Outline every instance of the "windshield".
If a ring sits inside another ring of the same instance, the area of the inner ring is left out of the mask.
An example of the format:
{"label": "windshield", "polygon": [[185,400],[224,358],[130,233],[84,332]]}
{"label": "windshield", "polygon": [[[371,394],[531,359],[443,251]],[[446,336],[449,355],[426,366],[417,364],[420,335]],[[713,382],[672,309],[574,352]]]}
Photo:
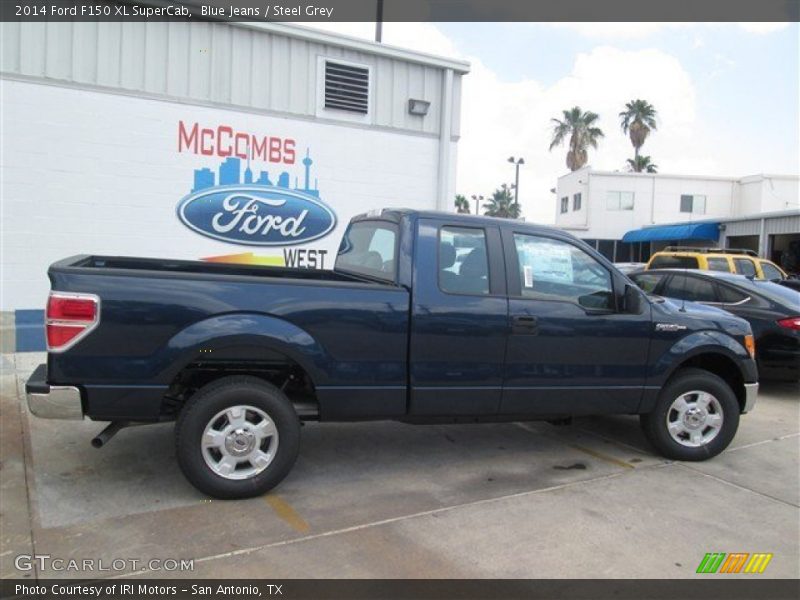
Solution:
{"label": "windshield", "polygon": [[349,225],[341,242],[335,265],[336,270],[359,274],[388,281],[395,281],[397,266],[397,228],[395,224],[383,221],[357,221]]}

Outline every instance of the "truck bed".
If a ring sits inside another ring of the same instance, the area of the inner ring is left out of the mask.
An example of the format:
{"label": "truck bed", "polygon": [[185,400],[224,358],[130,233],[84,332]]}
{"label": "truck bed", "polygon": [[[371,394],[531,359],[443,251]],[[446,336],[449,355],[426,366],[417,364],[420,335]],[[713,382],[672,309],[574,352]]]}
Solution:
{"label": "truck bed", "polygon": [[123,275],[127,272],[144,271],[177,274],[192,274],[279,278],[284,279],[296,279],[317,281],[371,283],[380,284],[369,279],[334,271],[270,266],[266,265],[253,265],[169,259],[88,255],[80,255],[67,258],[52,265],[51,270],[95,270],[112,271],[116,275]]}

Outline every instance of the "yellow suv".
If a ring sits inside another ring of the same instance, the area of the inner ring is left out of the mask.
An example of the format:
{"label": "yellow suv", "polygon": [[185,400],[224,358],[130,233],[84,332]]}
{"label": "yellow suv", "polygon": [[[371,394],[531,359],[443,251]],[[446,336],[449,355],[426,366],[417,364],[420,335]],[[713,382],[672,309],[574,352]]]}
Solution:
{"label": "yellow suv", "polygon": [[756,253],[750,250],[683,247],[669,246],[651,256],[646,269],[667,268],[685,268],[735,273],[761,280],[780,281],[787,279],[787,274],[779,267],[772,262],[758,257]]}

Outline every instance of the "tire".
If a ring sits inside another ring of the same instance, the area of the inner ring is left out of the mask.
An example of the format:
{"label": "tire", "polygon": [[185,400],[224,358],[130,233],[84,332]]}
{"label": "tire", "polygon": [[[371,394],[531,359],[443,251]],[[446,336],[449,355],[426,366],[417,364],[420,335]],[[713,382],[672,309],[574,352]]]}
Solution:
{"label": "tire", "polygon": [[718,455],[730,444],[738,429],[740,409],[736,396],[728,384],[721,378],[707,371],[694,368],[682,369],[671,378],[660,392],[655,408],[652,412],[640,415],[640,422],[648,441],[666,458],[684,461],[702,461]]}
{"label": "tire", "polygon": [[190,483],[203,493],[219,499],[238,499],[262,495],[280,483],[290,471],[298,455],[300,436],[300,422],[291,402],[278,388],[258,378],[249,376],[231,376],[211,382],[199,390],[187,401],[178,418],[175,431],[176,450],[179,466]]}

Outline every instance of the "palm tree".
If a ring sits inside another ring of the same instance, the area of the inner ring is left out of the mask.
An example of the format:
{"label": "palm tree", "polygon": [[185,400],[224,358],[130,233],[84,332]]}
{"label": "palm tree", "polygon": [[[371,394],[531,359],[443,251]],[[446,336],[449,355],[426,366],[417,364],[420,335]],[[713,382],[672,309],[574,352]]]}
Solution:
{"label": "palm tree", "polygon": [[587,163],[588,157],[587,147],[597,148],[598,142],[604,135],[601,129],[595,125],[599,118],[597,114],[589,111],[584,112],[577,105],[571,109],[563,111],[563,119],[551,119],[553,124],[552,139],[549,150],[559,145],[569,136],[569,148],[566,159],[567,167],[572,171],[580,169]]}
{"label": "palm tree", "polygon": [[511,187],[503,183],[502,186],[494,191],[491,197],[484,206],[485,210],[484,214],[487,216],[516,219],[520,217],[521,213],[519,205],[515,202]]}
{"label": "palm tree", "polygon": [[625,104],[626,110],[619,113],[623,132],[629,135],[632,144],[635,150],[635,159],[638,158],[640,149],[651,131],[655,131],[657,127],[656,119],[657,115],[656,109],[647,101],[641,99],[637,99]]}
{"label": "palm tree", "polygon": [[455,201],[454,203],[457,213],[462,214],[470,214],[471,212],[470,204],[466,197],[460,193],[455,196]]}
{"label": "palm tree", "polygon": [[651,162],[651,157],[649,156],[638,155],[633,159],[627,159],[628,169],[631,172],[657,173],[658,165]]}

